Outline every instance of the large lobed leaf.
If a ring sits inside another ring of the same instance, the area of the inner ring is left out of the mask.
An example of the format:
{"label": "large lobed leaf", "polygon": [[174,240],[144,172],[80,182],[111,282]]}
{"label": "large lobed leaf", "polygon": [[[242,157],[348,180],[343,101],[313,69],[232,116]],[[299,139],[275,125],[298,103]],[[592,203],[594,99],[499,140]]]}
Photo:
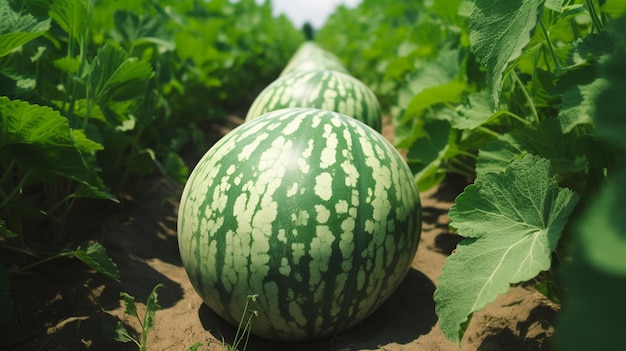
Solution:
{"label": "large lobed leaf", "polygon": [[512,284],[529,280],[541,272],[550,268],[552,252],[556,246],[568,218],[578,201],[578,195],[569,189],[559,188],[547,159],[529,154],[513,162],[502,173],[489,173],[476,179],[475,184],[468,186],[458,198],[449,213],[451,223],[465,239],[458,245],[456,251],[448,258],[438,279],[438,287],[434,295],[441,330],[448,339],[459,344],[464,332],[462,328],[472,313],[480,310],[502,293],[506,292]]}
{"label": "large lobed leaf", "polygon": [[497,173],[505,169],[513,160],[521,158],[525,153],[531,153],[549,159],[553,169],[560,179],[570,176],[575,173],[583,173],[588,167],[588,161],[587,156],[589,142],[586,137],[571,133],[563,133],[558,120],[554,119],[546,119],[535,126],[522,129],[516,129],[491,140],[480,149],[476,165],[476,171],[479,176],[491,172]]}
{"label": "large lobed leaf", "polygon": [[499,97],[503,76],[509,63],[520,56],[524,47],[528,44],[531,38],[531,31],[536,27],[539,6],[543,3],[543,0],[476,0],[474,9],[469,20],[470,42],[475,54],[483,66],[487,68],[487,81],[493,103],[497,108],[499,101]]}
{"label": "large lobed leaf", "polygon": [[[6,155],[13,158],[24,167],[42,170],[60,175],[75,180],[90,190],[87,194],[92,197],[107,199],[116,201],[114,196],[110,194],[108,190],[94,169],[90,168],[81,154],[81,150],[95,150],[99,148],[94,141],[88,142],[82,138],[83,134],[79,132],[73,134],[70,130],[68,120],[57,112],[47,107],[30,104],[26,102],[17,100],[13,101],[5,97],[0,97],[0,158]],[[78,137],[79,144],[77,145],[73,137]]]}
{"label": "large lobed leaf", "polygon": [[23,2],[4,0],[0,0],[0,57],[4,56],[30,41],[44,34],[50,27],[50,20],[29,12],[27,2]]}

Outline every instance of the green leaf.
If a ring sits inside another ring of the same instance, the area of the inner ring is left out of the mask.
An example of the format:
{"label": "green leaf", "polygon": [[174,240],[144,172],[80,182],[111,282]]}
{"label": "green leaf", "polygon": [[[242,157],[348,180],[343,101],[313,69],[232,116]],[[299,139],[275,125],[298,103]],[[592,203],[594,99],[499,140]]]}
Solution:
{"label": "green leaf", "polygon": [[[445,48],[440,51],[435,60],[428,61],[418,69],[411,73],[404,89],[406,97],[412,97],[406,102],[409,103],[416,98],[414,97],[424,91],[424,90],[446,84],[456,79],[459,74],[460,69],[459,56],[458,50],[453,50]],[[414,116],[408,116],[409,119]]]}
{"label": "green leaf", "polygon": [[578,195],[569,189],[559,188],[551,169],[549,161],[533,155],[527,155],[520,160],[514,161],[504,172],[496,174],[490,173],[478,178],[457,197],[455,205],[449,211],[450,225],[458,230],[459,234],[466,237],[457,247],[456,252],[449,256],[438,279],[438,287],[434,295],[441,330],[448,339],[459,344],[462,337],[461,326],[472,312],[479,311],[509,289],[510,285],[529,280],[541,272],[550,268],[552,252],[556,246],[569,216],[578,201]]}
{"label": "green leaf", "polygon": [[163,167],[167,176],[171,177],[183,185],[185,183],[189,174],[189,170],[186,164],[182,158],[177,154],[173,152],[169,152],[166,156],[163,163]]}
{"label": "green leaf", "polygon": [[420,191],[425,191],[440,183],[445,176],[445,172],[440,171],[441,165],[446,156],[449,146],[450,125],[447,121],[435,120],[433,121],[428,121],[424,124],[423,128],[425,132],[424,136],[414,141],[407,153],[407,162],[413,172]]}
{"label": "green leaf", "polygon": [[161,307],[158,303],[158,291],[164,284],[157,284],[153,289],[148,298],[146,305],[146,310],[142,326],[143,327],[142,338],[142,345],[146,348],[146,342],[149,332],[153,327],[155,323],[155,314]]}
{"label": "green leaf", "polygon": [[0,57],[4,56],[32,40],[44,34],[50,27],[50,20],[29,13],[28,9],[24,2],[20,2],[4,0],[0,0]]}
{"label": "green leaf", "polygon": [[118,322],[114,325],[111,323],[106,323],[104,332],[107,339],[125,343],[128,342],[137,342],[130,334],[124,325],[120,321],[116,321]]}
{"label": "green leaf", "polygon": [[546,0],[544,6],[549,9],[558,13],[560,13],[563,7],[563,0]]}
{"label": "green leaf", "polygon": [[489,141],[479,150],[476,166],[476,172],[477,176],[482,176],[488,173],[500,173],[512,162],[517,159],[520,159],[528,153],[526,146],[522,144],[517,136],[518,133],[511,132],[497,137]]}
{"label": "green leaf", "polygon": [[93,91],[93,95],[99,104],[107,104],[114,101],[130,100],[144,94],[147,88],[148,81],[152,77],[154,73],[149,63],[141,61],[134,57],[128,57],[128,55],[123,49],[108,43],[99,48],[90,70],[89,77]]}
{"label": "green leaf", "polygon": [[90,245],[84,250],[79,247],[72,252],[75,257],[79,259],[90,267],[98,272],[119,282],[119,272],[116,265],[108,256],[104,247],[99,243],[97,242]]}
{"label": "green leaf", "polygon": [[124,298],[124,303],[125,309],[124,313],[130,316],[138,318],[137,309],[134,296],[132,296],[125,292],[120,292],[120,296]]}
{"label": "green leaf", "polygon": [[583,124],[592,124],[596,108],[596,100],[599,93],[605,90],[608,84],[606,79],[602,78],[597,78],[587,84],[575,84],[563,94],[563,101],[558,116],[563,132],[570,132],[577,126]]}
{"label": "green leaf", "polygon": [[203,345],[203,343],[199,342],[197,342],[188,348],[188,351],[196,351],[200,349]]}
{"label": "green leaf", "polygon": [[601,10],[602,12],[615,18],[617,18],[623,16],[626,12],[626,3],[623,2],[625,1],[619,0],[609,0],[611,1],[607,1],[602,5]]}
{"label": "green leaf", "polygon": [[612,28],[620,48],[602,67],[604,72],[603,76],[608,80],[608,84],[604,90],[598,94],[597,99],[595,122],[598,134],[619,144],[622,148],[626,148],[626,120],[624,117],[624,101],[626,101],[626,28],[626,18],[622,18],[614,22]]}
{"label": "green leaf", "polygon": [[175,49],[175,43],[171,40],[171,36],[165,29],[165,23],[170,18],[164,18],[165,12],[160,13],[159,16],[140,16],[133,12],[124,10],[115,11],[114,18],[116,26],[112,34],[117,42],[127,41],[132,47],[146,43],[150,43],[155,45],[159,48],[159,52],[171,51]]}
{"label": "green leaf", "polygon": [[69,34],[71,38],[78,39],[87,33],[88,25],[88,14],[85,0],[55,0],[50,7],[49,15],[63,30]]}
{"label": "green leaf", "polygon": [[472,130],[489,121],[496,118],[502,114],[500,113],[494,113],[494,108],[488,92],[482,89],[481,91],[469,94],[466,101],[457,108],[457,113],[458,117],[454,118],[451,122],[453,127],[457,129],[467,129]]}
{"label": "green leaf", "polygon": [[10,294],[11,290],[11,286],[8,274],[3,264],[0,262],[0,326],[9,321],[13,317],[14,303],[12,299]]}
{"label": "green leaf", "polygon": [[60,70],[66,73],[77,73],[80,68],[80,57],[74,57],[64,56],[64,57],[57,59],[53,61],[53,65]]}
{"label": "green leaf", "polygon": [[538,9],[544,0],[476,0],[474,10],[469,20],[470,42],[475,55],[483,66],[487,68],[487,83],[494,106],[498,106],[503,76],[509,64],[520,56],[524,47],[528,44],[531,38],[531,32],[537,25]]}
{"label": "green leaf", "polygon": [[102,145],[88,138],[85,134],[83,130],[76,129],[71,130],[71,135],[75,145],[81,152],[86,153],[94,153],[95,151],[99,151],[105,149]]}
{"label": "green leaf", "polygon": [[530,126],[526,128],[514,130],[489,141],[479,151],[476,167],[477,175],[483,175],[489,172],[497,173],[505,169],[513,160],[522,158],[525,154],[530,153],[549,159],[552,167],[559,177],[568,177],[574,174],[585,172],[588,166],[586,151],[587,144],[580,141],[586,141],[587,137],[572,133],[563,133],[557,119],[546,119],[537,126]]}
{"label": "green leaf", "polygon": [[405,118],[415,117],[420,118],[426,109],[437,104],[448,102],[453,103],[459,103],[463,93],[467,87],[465,83],[458,81],[452,81],[447,83],[424,89],[413,98],[409,104],[405,112]]}
{"label": "green leaf", "polygon": [[[584,255],[579,252],[583,247],[579,247],[574,253],[572,261],[565,266],[562,273],[563,283],[567,288],[566,303],[559,314],[556,326],[555,344],[559,345],[559,349],[571,351],[606,350],[616,350],[622,345],[626,345],[626,338],[624,318],[626,314],[626,304],[623,299],[626,294],[626,276],[612,274],[588,261]],[[626,255],[626,251],[622,250],[619,253],[622,260]],[[618,251],[607,247],[607,254]]]}
{"label": "green leaf", "polygon": [[582,219],[577,228],[581,243],[581,252],[585,255],[585,260],[598,269],[608,274],[626,276],[626,218],[622,212],[621,202],[626,194],[626,169],[622,169],[607,182],[589,205]]}
{"label": "green leaf", "polygon": [[57,174],[74,180],[92,189],[92,193],[95,197],[116,201],[115,197],[109,193],[107,188],[94,170],[90,168],[75,144],[70,131],[68,120],[50,108],[31,104],[18,100],[12,101],[5,97],[0,97],[0,154],[9,154],[18,162],[27,168],[33,168]]}
{"label": "green leaf", "polygon": [[583,124],[591,124],[596,111],[596,100],[600,92],[604,90],[608,84],[606,78],[598,76],[599,63],[606,62],[610,53],[614,52],[615,40],[606,31],[599,34],[591,34],[582,39],[575,42],[568,54],[568,60],[569,66],[557,69],[555,73],[559,78],[556,85],[555,94],[563,99],[558,116],[561,123],[562,131],[569,132],[577,126]]}

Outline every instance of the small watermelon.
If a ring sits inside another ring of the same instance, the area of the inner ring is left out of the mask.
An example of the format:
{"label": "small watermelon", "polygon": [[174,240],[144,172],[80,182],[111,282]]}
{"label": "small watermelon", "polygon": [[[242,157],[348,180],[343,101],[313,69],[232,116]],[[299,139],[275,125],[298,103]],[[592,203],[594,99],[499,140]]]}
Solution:
{"label": "small watermelon", "polygon": [[306,107],[322,109],[341,113],[361,121],[380,132],[382,127],[382,117],[380,105],[374,93],[359,80],[349,75],[337,71],[327,70],[311,70],[309,71],[297,71],[278,78],[265,88],[254,100],[246,116],[246,121],[249,121],[271,111],[291,107]]}

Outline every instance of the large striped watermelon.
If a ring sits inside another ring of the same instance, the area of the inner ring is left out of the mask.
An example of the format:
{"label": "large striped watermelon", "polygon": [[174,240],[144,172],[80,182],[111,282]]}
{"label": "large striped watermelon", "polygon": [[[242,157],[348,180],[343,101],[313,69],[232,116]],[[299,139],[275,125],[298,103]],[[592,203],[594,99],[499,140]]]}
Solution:
{"label": "large striped watermelon", "polygon": [[385,301],[398,286],[410,267],[421,234],[421,207],[418,191],[411,173],[402,157],[379,133],[353,118],[325,110],[302,108],[292,108],[271,112],[236,128],[217,142],[203,157],[192,172],[182,194],[178,220],[178,238],[182,262],[195,289],[209,307],[234,325],[241,318],[247,295],[259,294],[251,307],[259,312],[252,324],[252,333],[270,339],[295,340],[315,339],[339,332],[361,321]]}
{"label": "large striped watermelon", "polygon": [[357,119],[361,121],[380,132],[382,127],[382,118],[379,102],[371,90],[359,80],[349,75],[340,72],[329,70],[295,71],[287,75],[280,77],[268,85],[254,100],[246,116],[246,122],[256,118],[270,111],[292,107],[306,107],[322,109],[341,113]]}

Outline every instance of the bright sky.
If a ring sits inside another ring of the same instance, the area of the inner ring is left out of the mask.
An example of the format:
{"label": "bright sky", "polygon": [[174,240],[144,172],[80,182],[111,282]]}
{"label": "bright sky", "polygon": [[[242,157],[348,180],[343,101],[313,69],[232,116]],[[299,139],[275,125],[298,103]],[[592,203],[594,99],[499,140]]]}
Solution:
{"label": "bright sky", "polygon": [[356,7],[362,0],[271,0],[275,16],[283,12],[293,23],[296,28],[301,28],[304,23],[308,21],[317,29],[321,28],[326,19],[335,9],[338,5],[343,4],[349,7]]}

